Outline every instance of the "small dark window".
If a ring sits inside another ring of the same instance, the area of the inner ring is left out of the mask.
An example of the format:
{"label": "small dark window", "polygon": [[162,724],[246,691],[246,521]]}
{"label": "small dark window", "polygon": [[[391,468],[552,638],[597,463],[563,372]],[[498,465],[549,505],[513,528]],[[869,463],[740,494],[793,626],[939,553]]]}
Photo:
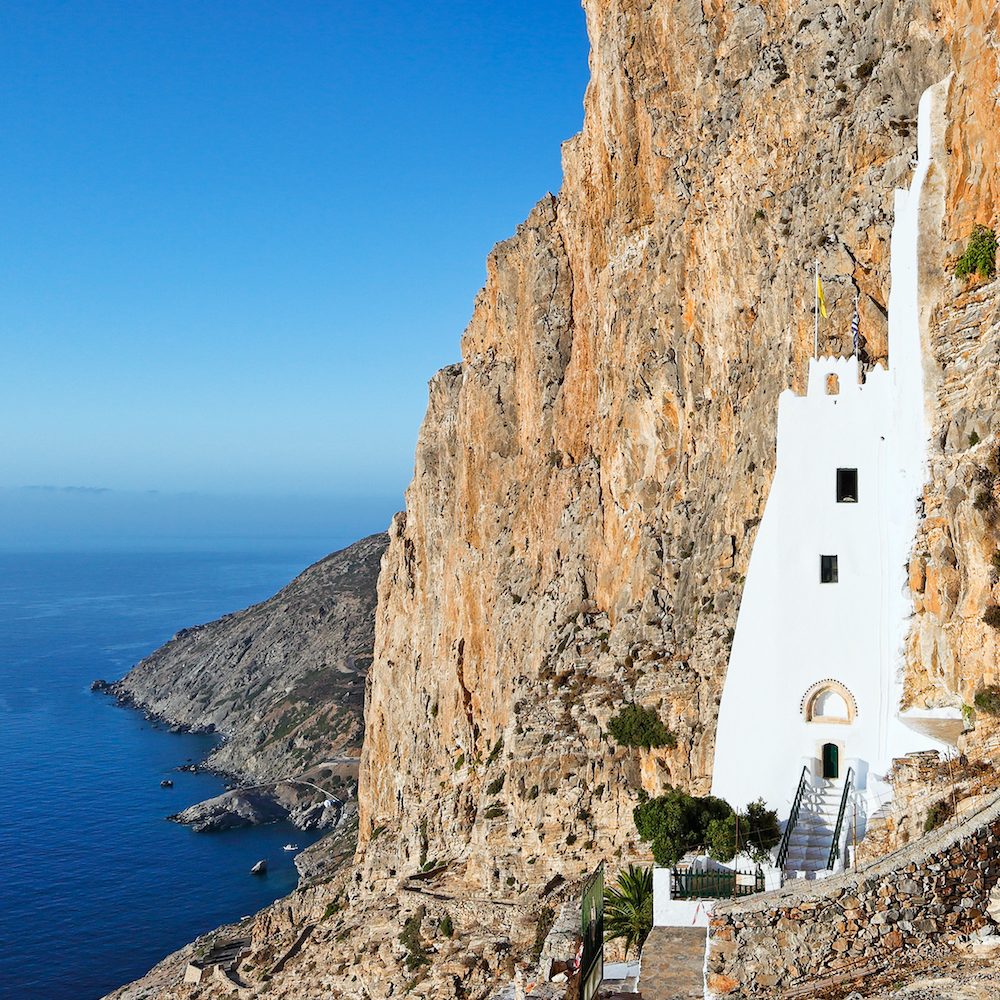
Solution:
{"label": "small dark window", "polygon": [[821,583],[834,583],[838,582],[838,557],[835,555],[821,555]]}
{"label": "small dark window", "polygon": [[838,469],[836,480],[837,503],[856,503],[858,499],[858,474],[857,469]]}

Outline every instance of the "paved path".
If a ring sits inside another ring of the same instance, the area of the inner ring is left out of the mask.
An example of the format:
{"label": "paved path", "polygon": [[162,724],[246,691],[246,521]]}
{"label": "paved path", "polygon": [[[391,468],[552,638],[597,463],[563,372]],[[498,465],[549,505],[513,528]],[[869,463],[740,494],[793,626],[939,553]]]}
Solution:
{"label": "paved path", "polygon": [[703,970],[706,941],[706,928],[676,928],[660,927],[652,930],[643,947],[639,990],[644,1000],[700,1000],[704,997]]}

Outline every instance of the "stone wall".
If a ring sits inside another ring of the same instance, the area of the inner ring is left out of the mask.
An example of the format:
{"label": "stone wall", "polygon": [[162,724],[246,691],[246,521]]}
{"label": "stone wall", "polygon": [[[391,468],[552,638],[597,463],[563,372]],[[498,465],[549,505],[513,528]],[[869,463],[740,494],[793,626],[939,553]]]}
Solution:
{"label": "stone wall", "polygon": [[826,880],[795,885],[742,902],[717,905],[710,923],[706,971],[708,997],[746,998],[809,995],[819,988],[892,967],[909,965],[921,948],[976,931],[989,921],[988,909],[1000,875],[1000,796],[978,812],[869,865]]}

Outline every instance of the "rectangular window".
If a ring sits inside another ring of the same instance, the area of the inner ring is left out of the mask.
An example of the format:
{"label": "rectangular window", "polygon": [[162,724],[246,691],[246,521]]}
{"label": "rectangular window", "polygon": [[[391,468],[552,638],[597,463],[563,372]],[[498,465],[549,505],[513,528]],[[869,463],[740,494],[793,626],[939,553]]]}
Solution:
{"label": "rectangular window", "polygon": [[836,498],[838,503],[858,503],[858,474],[857,469],[850,469],[842,468],[837,470],[836,479]]}
{"label": "rectangular window", "polygon": [[834,583],[838,582],[838,559],[837,555],[821,555],[820,578],[821,583]]}

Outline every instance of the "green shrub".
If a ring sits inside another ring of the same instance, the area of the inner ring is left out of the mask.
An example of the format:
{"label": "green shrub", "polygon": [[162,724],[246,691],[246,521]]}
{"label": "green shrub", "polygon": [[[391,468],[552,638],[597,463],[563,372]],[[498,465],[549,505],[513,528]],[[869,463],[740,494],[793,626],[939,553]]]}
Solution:
{"label": "green shrub", "polygon": [[609,720],[608,731],[620,745],[634,747],[650,748],[655,747],[676,747],[676,737],[662,722],[656,710],[633,704],[624,707],[620,713]]}
{"label": "green shrub", "polygon": [[[982,621],[993,628],[1000,629],[1000,606],[995,605],[991,605],[983,612]],[[978,695],[977,698],[977,707],[981,707],[978,704]]]}
{"label": "green shrub", "polygon": [[973,447],[979,443],[981,439],[978,433],[974,429],[969,435],[969,446]]}
{"label": "green shrub", "polygon": [[996,257],[998,245],[997,237],[994,231],[983,225],[976,225],[970,237],[965,251],[956,264],[955,275],[960,279],[967,279],[975,275],[988,280],[996,274]]}
{"label": "green shrub", "polygon": [[485,819],[489,820],[498,818],[504,815],[506,811],[504,806],[498,805],[493,805],[486,810],[484,815]]}
{"label": "green shrub", "polygon": [[451,938],[454,933],[454,928],[452,919],[449,913],[446,912],[439,923],[438,927],[439,931],[444,937]]}
{"label": "green shrub", "polygon": [[975,708],[989,715],[1000,715],[1000,689],[995,685],[989,685],[977,692],[974,699]]}
{"label": "green shrub", "polygon": [[991,559],[991,563],[994,570],[1000,575],[1000,548],[993,553]]}
{"label": "green shrub", "polygon": [[672,867],[686,852],[707,845],[709,827],[714,822],[722,821],[733,814],[731,806],[723,800],[712,796],[693,797],[677,788],[670,788],[663,796],[641,802],[633,811],[633,817],[640,839],[650,843],[655,861],[659,866]]}
{"label": "green shrub", "polygon": [[978,511],[985,511],[992,508],[995,503],[995,499],[991,489],[981,489],[977,494],[973,503],[974,508]]}
{"label": "green shrub", "polygon": [[544,905],[539,912],[536,924],[535,938],[532,953],[535,963],[539,960],[546,939],[555,921],[555,911],[550,907]]}
{"label": "green shrub", "polygon": [[952,817],[953,811],[950,803],[943,801],[939,801],[931,806],[928,811],[923,828],[925,833],[931,832]]}
{"label": "green shrub", "polygon": [[405,963],[408,971],[413,972],[428,962],[426,950],[420,934],[421,925],[426,912],[422,905],[414,914],[407,918],[399,938],[407,952]]}
{"label": "green shrub", "polygon": [[503,787],[505,779],[505,775],[500,775],[499,777],[490,782],[486,789],[487,795],[491,797],[497,794]]}

